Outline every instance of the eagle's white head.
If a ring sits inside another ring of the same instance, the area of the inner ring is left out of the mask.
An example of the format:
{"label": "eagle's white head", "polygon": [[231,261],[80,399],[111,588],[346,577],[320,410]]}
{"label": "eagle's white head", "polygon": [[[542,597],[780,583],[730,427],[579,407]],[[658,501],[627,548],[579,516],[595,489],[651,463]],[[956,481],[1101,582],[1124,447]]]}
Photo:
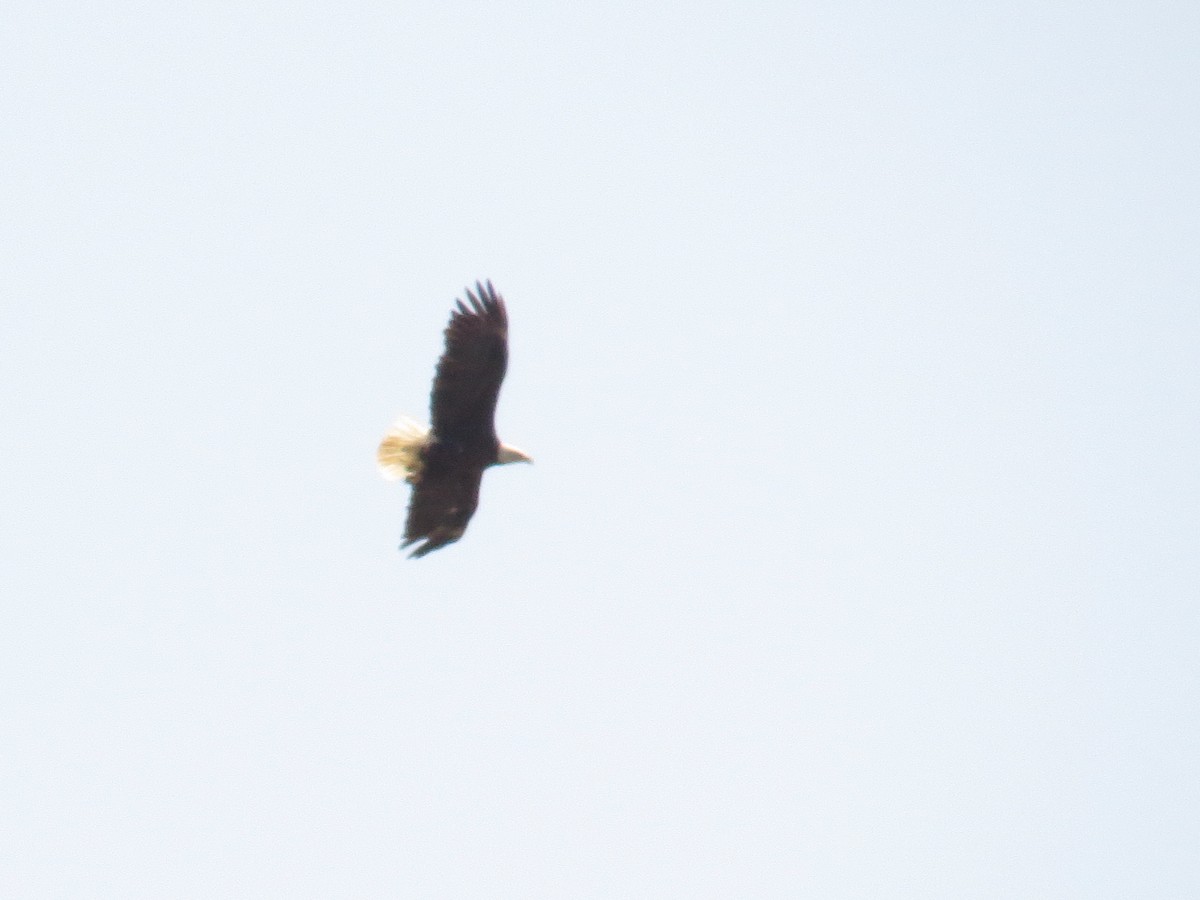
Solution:
{"label": "eagle's white head", "polygon": [[504,464],[520,462],[532,463],[533,461],[531,457],[522,451],[509,445],[501,443],[498,452],[497,464]]}

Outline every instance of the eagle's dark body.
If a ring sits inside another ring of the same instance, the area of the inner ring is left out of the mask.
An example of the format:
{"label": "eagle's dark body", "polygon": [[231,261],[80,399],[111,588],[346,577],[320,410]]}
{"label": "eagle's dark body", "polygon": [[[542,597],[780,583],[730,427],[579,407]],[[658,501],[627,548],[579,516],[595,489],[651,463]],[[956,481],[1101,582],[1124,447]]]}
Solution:
{"label": "eagle's dark body", "polygon": [[414,482],[414,488],[408,511],[403,548],[424,540],[412,553],[412,557],[420,557],[461,537],[478,506],[479,494],[484,469],[498,461],[499,441],[493,436],[490,441],[462,441],[452,438],[432,439],[421,452],[421,472]]}

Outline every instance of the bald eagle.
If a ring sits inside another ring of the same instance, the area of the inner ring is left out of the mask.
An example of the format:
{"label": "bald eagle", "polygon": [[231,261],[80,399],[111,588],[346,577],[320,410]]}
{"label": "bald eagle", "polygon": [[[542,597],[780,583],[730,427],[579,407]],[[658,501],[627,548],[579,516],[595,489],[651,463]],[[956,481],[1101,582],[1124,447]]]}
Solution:
{"label": "bald eagle", "polygon": [[431,427],[425,427],[404,417],[388,430],[376,453],[380,472],[390,480],[404,479],[413,487],[401,549],[417,543],[409,558],[419,558],[462,537],[477,506],[483,470],[493,465],[533,461],[527,454],[498,440],[494,426],[494,412],[507,365],[507,315],[504,301],[489,281],[466,291],[467,302],[458,299],[445,332],[445,348],[437,366],[431,394]]}

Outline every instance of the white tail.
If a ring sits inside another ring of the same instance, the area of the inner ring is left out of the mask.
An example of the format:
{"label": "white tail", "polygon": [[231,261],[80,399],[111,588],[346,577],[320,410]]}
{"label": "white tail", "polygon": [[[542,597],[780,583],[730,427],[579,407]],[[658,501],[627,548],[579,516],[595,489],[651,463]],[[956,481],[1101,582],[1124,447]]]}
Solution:
{"label": "white tail", "polygon": [[393,481],[403,479],[412,483],[420,471],[420,452],[428,437],[429,429],[406,417],[401,417],[386,433],[378,448],[376,456],[378,466],[383,477]]}

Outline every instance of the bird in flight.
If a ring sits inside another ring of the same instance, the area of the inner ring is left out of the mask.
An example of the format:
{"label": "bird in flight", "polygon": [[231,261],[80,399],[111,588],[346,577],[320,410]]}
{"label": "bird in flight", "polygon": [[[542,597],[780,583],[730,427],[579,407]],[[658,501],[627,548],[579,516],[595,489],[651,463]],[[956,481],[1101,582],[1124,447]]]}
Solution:
{"label": "bird in flight", "polygon": [[467,301],[458,300],[445,331],[445,349],[437,365],[431,393],[431,424],[428,428],[403,417],[387,431],[377,451],[377,463],[385,479],[406,481],[413,487],[401,549],[417,544],[409,558],[418,558],[460,539],[477,507],[483,471],[490,466],[516,462],[533,462],[527,454],[498,440],[494,425],[494,411],[507,366],[507,315],[504,301],[489,281],[466,291]]}

